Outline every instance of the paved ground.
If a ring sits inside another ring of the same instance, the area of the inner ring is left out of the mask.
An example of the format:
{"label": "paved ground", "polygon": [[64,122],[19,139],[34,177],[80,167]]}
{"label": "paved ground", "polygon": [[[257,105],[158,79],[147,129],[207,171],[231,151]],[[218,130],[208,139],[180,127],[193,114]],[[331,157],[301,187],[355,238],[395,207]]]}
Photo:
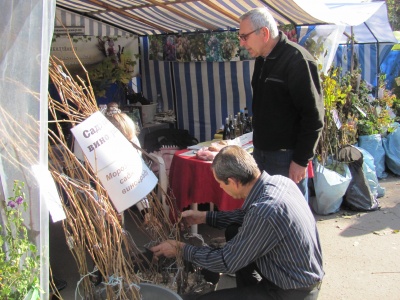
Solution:
{"label": "paved ground", "polygon": [[384,197],[379,198],[381,207],[379,211],[364,213],[359,213],[343,211],[330,216],[316,216],[323,249],[325,276],[319,298],[323,300],[338,299],[364,300],[369,299],[400,299],[400,186],[400,177],[391,177],[379,182],[382,187],[386,188]]}
{"label": "paved ground", "polygon": [[[362,300],[373,300],[377,299],[394,300],[400,300],[400,177],[391,177],[380,181],[380,185],[386,189],[385,196],[379,199],[381,208],[379,211],[364,213],[343,211],[327,216],[321,216],[315,215],[317,222],[322,244],[324,259],[325,276],[320,294],[319,300]],[[53,223],[50,227],[51,239],[51,263],[55,276],[68,281],[68,287],[61,292],[62,298],[68,300],[75,299],[75,291],[76,283],[79,279],[74,261],[66,246],[61,227]],[[223,236],[223,231],[208,228],[208,226],[199,226],[199,233],[203,235],[206,242],[214,237]],[[218,289],[235,286],[235,282],[232,277],[222,276]]]}

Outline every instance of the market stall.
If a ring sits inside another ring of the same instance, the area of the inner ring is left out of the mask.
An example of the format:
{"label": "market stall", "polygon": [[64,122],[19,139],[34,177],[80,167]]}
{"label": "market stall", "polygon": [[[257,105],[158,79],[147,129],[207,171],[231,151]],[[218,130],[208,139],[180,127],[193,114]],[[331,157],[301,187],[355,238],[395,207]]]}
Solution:
{"label": "market stall", "polygon": [[[206,33],[208,38],[234,32],[237,28],[239,16],[252,7],[268,6],[280,24],[305,25],[310,24],[331,23],[335,21],[320,1],[262,1],[250,0],[237,2],[227,1],[172,1],[166,2],[148,1],[133,5],[131,1],[106,1],[30,0],[23,3],[6,2],[3,8],[2,28],[5,28],[2,41],[4,47],[1,57],[3,74],[1,83],[2,97],[2,132],[4,137],[2,145],[1,178],[4,198],[8,199],[12,194],[13,179],[22,179],[26,181],[32,206],[25,216],[28,228],[41,253],[40,261],[42,268],[39,277],[42,289],[45,293],[49,290],[48,283],[48,217],[51,195],[47,191],[55,184],[45,176],[35,175],[31,170],[33,166],[40,166],[46,172],[48,165],[48,137],[47,133],[49,60],[55,22],[85,36],[122,36],[126,32],[139,38],[141,59],[140,70],[143,91],[146,98],[154,100],[159,92],[164,100],[164,107],[175,111],[178,118],[178,128],[188,129],[199,141],[210,140],[226,116],[250,104],[251,95],[250,76],[253,66],[253,60],[228,58],[196,61],[160,60],[154,59],[157,52],[151,50],[151,40],[149,36],[156,35],[188,36],[192,33]],[[52,215],[53,220],[61,220],[63,215]],[[67,81],[69,76],[63,72],[61,76]],[[89,197],[96,199],[92,190]],[[113,213],[111,220],[117,220]],[[83,120],[73,119],[77,123]],[[59,10],[70,11],[65,13]]]}

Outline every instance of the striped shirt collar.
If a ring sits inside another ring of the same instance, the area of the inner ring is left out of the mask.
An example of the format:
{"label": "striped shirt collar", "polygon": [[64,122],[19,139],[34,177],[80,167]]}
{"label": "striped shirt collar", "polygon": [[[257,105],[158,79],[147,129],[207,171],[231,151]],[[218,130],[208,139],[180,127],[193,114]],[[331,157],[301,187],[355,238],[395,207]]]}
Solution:
{"label": "striped shirt collar", "polygon": [[245,200],[245,201],[242,206],[243,209],[248,210],[253,203],[254,200],[257,199],[257,195],[265,188],[265,182],[272,176],[267,173],[268,172],[263,171],[260,176],[258,180],[255,183]]}

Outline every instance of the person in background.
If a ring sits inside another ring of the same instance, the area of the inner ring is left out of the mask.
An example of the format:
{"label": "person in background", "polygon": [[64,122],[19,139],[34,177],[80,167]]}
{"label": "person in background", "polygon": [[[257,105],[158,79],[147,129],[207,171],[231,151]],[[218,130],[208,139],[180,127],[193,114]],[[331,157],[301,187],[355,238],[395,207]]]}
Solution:
{"label": "person in background", "polygon": [[205,223],[218,228],[226,228],[226,238],[227,242],[223,248],[217,249],[206,246],[198,247],[174,240],[169,240],[151,248],[155,256],[175,257],[181,254],[188,261],[214,272],[229,273],[236,272],[236,288],[218,290],[199,296],[197,300],[231,299],[250,300],[265,299],[283,299],[287,300],[302,299],[317,299],[324,274],[321,247],[315,219],[306,201],[294,182],[288,178],[280,175],[271,176],[265,171],[261,172],[251,154],[237,145],[223,147],[212,162],[213,175],[223,190],[235,199],[245,199],[242,208],[232,211],[198,211],[188,210],[181,213],[188,225]]}
{"label": "person in background", "polygon": [[307,167],[314,154],[324,123],[324,108],[322,90],[317,63],[309,52],[301,46],[288,40],[285,34],[278,30],[276,22],[267,8],[257,8],[247,12],[240,17],[240,26],[239,33],[240,45],[246,48],[251,56],[256,58],[252,80],[253,96],[252,100],[254,157],[260,169],[266,171],[272,175],[278,174],[286,176],[294,181],[308,200]]}
{"label": "person in background", "polygon": [[119,106],[117,102],[110,102],[107,104],[106,115],[110,115],[110,116],[115,113],[121,113],[121,109],[120,111]]}
{"label": "person in background", "polygon": [[139,132],[139,128],[127,114],[120,111],[116,110],[112,113],[110,112],[114,111],[112,109],[106,114],[106,118],[130,141],[139,147],[141,147],[140,143],[138,139]]}
{"label": "person in background", "polygon": [[[106,117],[129,141],[139,147],[141,147],[140,143],[137,136],[139,132],[138,128],[131,118],[125,113],[122,113],[118,108],[115,110],[111,109],[107,110]],[[149,207],[149,204],[147,198],[145,198],[136,204],[136,206],[144,218],[146,217],[146,211]],[[138,150],[137,150],[140,155],[143,154]]]}

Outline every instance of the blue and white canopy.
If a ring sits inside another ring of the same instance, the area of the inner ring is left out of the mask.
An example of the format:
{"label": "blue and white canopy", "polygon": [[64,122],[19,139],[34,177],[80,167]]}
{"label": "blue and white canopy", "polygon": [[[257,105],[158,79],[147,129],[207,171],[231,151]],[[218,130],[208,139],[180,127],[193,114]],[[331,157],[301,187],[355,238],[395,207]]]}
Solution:
{"label": "blue and white canopy", "polygon": [[187,32],[228,30],[238,28],[240,16],[251,8],[267,6],[279,24],[304,25],[334,23],[330,11],[321,0],[231,0],[178,0],[92,0],[56,0],[57,7],[89,17],[93,19],[138,35],[146,35]]}

